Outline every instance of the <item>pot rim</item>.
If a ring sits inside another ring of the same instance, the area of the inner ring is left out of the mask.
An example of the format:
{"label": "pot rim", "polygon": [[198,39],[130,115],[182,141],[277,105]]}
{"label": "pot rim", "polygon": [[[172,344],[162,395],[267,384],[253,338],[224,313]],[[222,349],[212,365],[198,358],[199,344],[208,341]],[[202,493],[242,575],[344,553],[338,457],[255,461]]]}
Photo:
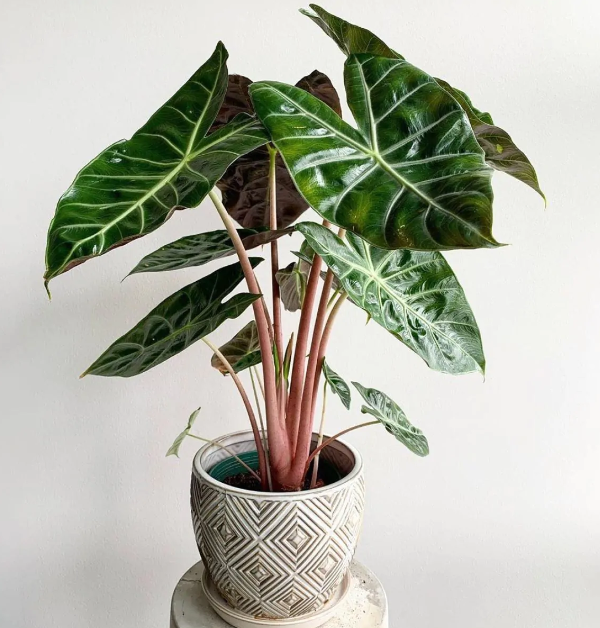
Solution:
{"label": "pot rim", "polygon": [[[356,448],[343,440],[336,440],[331,445],[339,444],[349,452],[354,459],[354,465],[352,469],[346,476],[335,482],[319,488],[292,492],[267,492],[244,489],[226,484],[210,476],[201,464],[201,459],[206,452],[215,447],[212,443],[207,443],[198,450],[193,459],[192,467],[193,473],[200,476],[203,481],[225,491],[245,496],[276,501],[284,500],[289,501],[300,500],[310,497],[320,495],[326,492],[337,489],[357,478],[362,473],[363,467],[362,457]],[[248,440],[254,441],[252,430],[242,430],[227,434],[212,440],[217,443],[225,439],[241,436],[246,436]],[[313,432],[313,436],[318,438],[318,434]],[[324,441],[328,437],[323,435]]]}

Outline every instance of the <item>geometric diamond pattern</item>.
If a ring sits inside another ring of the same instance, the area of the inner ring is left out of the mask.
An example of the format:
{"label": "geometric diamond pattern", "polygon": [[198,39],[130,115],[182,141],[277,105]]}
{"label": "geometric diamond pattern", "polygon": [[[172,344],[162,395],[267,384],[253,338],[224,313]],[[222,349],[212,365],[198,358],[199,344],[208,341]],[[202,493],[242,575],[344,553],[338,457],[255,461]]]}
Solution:
{"label": "geometric diamond pattern", "polygon": [[364,480],[361,473],[333,488],[311,493],[291,493],[284,498],[267,493],[259,496],[232,493],[221,483],[207,482],[194,472],[191,487],[191,506],[195,537],[204,564],[221,595],[237,610],[253,617],[288,618],[319,610],[327,603],[347,572],[358,541],[364,509]]}

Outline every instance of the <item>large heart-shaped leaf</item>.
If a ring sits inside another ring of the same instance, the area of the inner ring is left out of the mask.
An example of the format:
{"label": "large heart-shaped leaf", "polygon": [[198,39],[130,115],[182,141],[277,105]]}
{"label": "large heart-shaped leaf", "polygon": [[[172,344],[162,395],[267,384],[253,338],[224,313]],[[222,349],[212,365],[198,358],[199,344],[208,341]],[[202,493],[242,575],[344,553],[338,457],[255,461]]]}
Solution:
{"label": "large heart-shaped leaf", "polygon": [[331,369],[325,360],[323,360],[322,371],[326,381],[334,393],[338,395],[344,406],[348,409],[350,409],[351,399],[351,393],[348,385],[336,372]]}
{"label": "large heart-shaped leaf", "polygon": [[[494,124],[489,113],[482,112],[475,108],[467,94],[451,86],[445,80],[434,79],[455,98],[467,114],[477,140],[484,151],[486,162],[497,170],[505,172],[530,186],[546,199],[539,186],[536,172],[528,158],[515,144],[508,133]],[[366,29],[348,22],[313,4],[311,8],[314,12],[304,10],[300,11],[311,18],[328,35],[334,40],[346,55],[358,53],[369,53],[390,58],[405,59],[394,51],[375,35]]]}
{"label": "large heart-shaped leaf", "polygon": [[311,246],[338,278],[343,288],[354,303],[366,311],[371,318],[393,334],[422,358],[431,368],[445,373],[458,374],[485,370],[485,361],[479,330],[462,288],[444,257],[438,252],[418,252],[407,250],[389,251],[370,246],[362,239],[350,233],[344,242],[328,229],[316,223],[304,222],[297,226]]}
{"label": "large heart-shaped leaf", "polygon": [[174,455],[179,457],[179,450],[181,445],[190,432],[199,413],[202,408],[197,408],[190,416],[186,428],[178,435],[171,446],[167,451],[166,456]]}
{"label": "large heart-shaped leaf", "polygon": [[118,142],[105,150],[82,170],[59,202],[49,229],[46,256],[46,281],[89,259],[155,230],[171,216],[174,210],[198,205],[235,159],[265,143],[268,137],[253,117],[242,114],[212,134],[205,136],[221,105],[227,85],[226,50],[220,43],[211,57],[167,103],[161,107],[131,139]]}
{"label": "large heart-shaped leaf", "polygon": [[[240,264],[236,263],[220,269],[174,293],[162,302],[129,331],[110,346],[87,370],[84,374],[128,377],[140,374],[176,355],[214,330],[226,320],[237,317],[261,295],[241,293],[234,296],[226,302],[222,301],[244,278]],[[250,258],[253,268],[263,260],[258,258]]]}
{"label": "large heart-shaped leaf", "polygon": [[455,98],[466,112],[478,142],[484,151],[486,162],[494,168],[510,175],[528,185],[542,196],[545,201],[545,196],[540,187],[536,171],[526,155],[516,145],[509,134],[501,128],[493,124],[491,116],[476,109],[466,94],[460,90],[456,89],[441,79],[435,80]]}
{"label": "large heart-shaped leaf", "polygon": [[368,405],[362,406],[361,411],[366,414],[370,414],[383,424],[387,431],[393,435],[410,450],[419,456],[423,457],[429,455],[429,447],[428,442],[422,431],[412,425],[408,420],[404,412],[393,400],[383,393],[375,389],[365,387],[356,382],[352,382]]}
{"label": "large heart-shaped leaf", "polygon": [[[261,356],[258,332],[255,321],[251,321],[245,326],[229,341],[219,348],[219,350],[227,360],[235,372],[238,373],[261,362]],[[211,361],[211,366],[216,369],[224,375],[228,375],[228,370],[217,355],[213,354]]]}
{"label": "large heart-shaped leaf", "polygon": [[[217,184],[222,193],[223,203],[229,213],[238,223],[247,228],[256,228],[269,226],[269,154],[266,147],[261,147],[237,159],[228,169]],[[309,206],[297,190],[281,157],[276,156],[277,206],[277,223],[279,228],[286,227],[296,220]],[[229,86],[220,112],[215,122],[217,126],[229,120],[231,116],[242,111],[253,114],[253,108],[247,91],[252,81],[244,76],[232,75],[229,79]],[[315,69],[310,75],[304,77],[297,83],[298,87],[312,94],[330,106],[341,115],[341,108],[338,95],[329,78]]]}
{"label": "large heart-shaped leaf", "polygon": [[[226,230],[217,230],[210,232],[187,236],[164,246],[144,257],[129,274],[148,272],[161,272],[199,266],[214,260],[234,254],[235,250],[233,243]],[[244,246],[248,250],[266,244],[284,235],[292,233],[293,229],[272,231],[252,229],[239,229],[238,233]]]}
{"label": "large heart-shaped leaf", "polygon": [[460,248],[493,247],[498,245],[491,233],[492,211],[491,169],[485,164],[482,151],[476,141],[466,116],[460,105],[427,74],[404,61],[368,55],[351,55],[346,63],[345,76],[348,101],[361,131],[356,131],[319,100],[295,87],[275,82],[256,83],[249,87],[256,111],[283,157],[298,188],[309,202],[324,218],[359,235],[378,247],[429,250]]}

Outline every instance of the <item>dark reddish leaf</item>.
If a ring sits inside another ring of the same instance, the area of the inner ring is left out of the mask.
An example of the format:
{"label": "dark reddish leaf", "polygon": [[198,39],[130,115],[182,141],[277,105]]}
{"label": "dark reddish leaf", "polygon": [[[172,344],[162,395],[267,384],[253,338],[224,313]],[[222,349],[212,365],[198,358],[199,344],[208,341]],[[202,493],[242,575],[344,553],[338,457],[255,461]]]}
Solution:
{"label": "dark reddish leaf", "polygon": [[[245,155],[232,164],[217,184],[222,193],[224,205],[231,216],[243,227],[253,229],[269,226],[268,205],[268,181],[269,155],[266,147],[262,147]],[[296,189],[283,161],[278,154],[276,165],[277,184],[278,228],[286,228],[298,218],[309,206]],[[226,123],[240,112],[253,113],[247,89],[251,83],[249,79],[240,75],[231,75],[226,96],[215,123],[215,128]],[[341,115],[341,107],[337,92],[326,75],[316,70],[300,80],[296,85],[320,99]]]}

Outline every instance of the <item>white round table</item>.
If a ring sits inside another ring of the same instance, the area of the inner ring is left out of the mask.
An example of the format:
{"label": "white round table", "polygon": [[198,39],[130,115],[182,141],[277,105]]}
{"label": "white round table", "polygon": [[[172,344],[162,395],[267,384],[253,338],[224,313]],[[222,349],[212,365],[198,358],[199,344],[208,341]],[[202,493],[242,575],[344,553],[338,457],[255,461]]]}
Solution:
{"label": "white round table", "polygon": [[[383,587],[374,574],[359,562],[354,561],[351,566],[351,582],[350,589],[337,615],[324,624],[322,628],[388,628],[387,600]],[[174,592],[171,605],[171,628],[231,628],[210,607],[202,590],[201,582],[204,569],[202,563],[198,562],[183,575]]]}

